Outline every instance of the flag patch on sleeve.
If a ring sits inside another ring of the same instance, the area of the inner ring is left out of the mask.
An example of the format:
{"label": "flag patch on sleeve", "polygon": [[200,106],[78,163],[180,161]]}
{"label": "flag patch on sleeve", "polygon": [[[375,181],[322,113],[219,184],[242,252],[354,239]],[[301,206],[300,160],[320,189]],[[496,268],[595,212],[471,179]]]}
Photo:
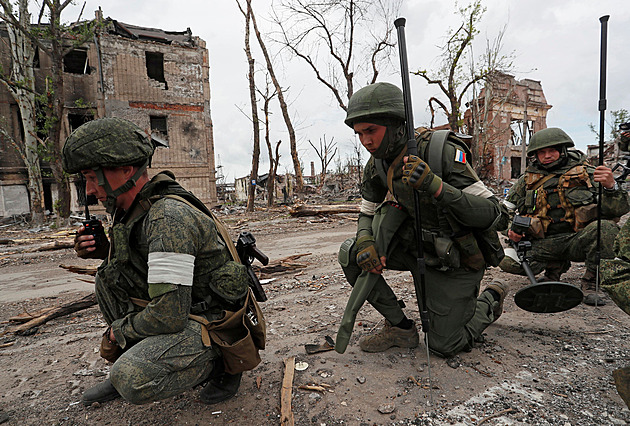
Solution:
{"label": "flag patch on sleeve", "polygon": [[460,163],[465,164],[466,162],[466,153],[463,151],[459,149],[456,149],[455,153],[455,157],[454,161]]}

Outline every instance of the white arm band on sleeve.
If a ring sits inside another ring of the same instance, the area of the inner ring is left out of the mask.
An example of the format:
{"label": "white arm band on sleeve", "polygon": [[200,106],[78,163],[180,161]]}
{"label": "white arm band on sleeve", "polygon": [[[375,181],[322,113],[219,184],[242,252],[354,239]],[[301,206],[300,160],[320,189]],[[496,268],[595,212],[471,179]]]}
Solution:
{"label": "white arm band on sleeve", "polygon": [[188,286],[192,286],[194,269],[195,257],[188,254],[168,252],[150,252],[148,258],[148,276],[147,281],[149,284],[154,283],[168,283]]}
{"label": "white arm band on sleeve", "polygon": [[482,181],[478,181],[473,184],[463,189],[462,192],[471,195],[479,196],[485,198],[489,198],[495,195],[485,186],[485,185]]}
{"label": "white arm band on sleeve", "polygon": [[375,215],[376,209],[378,205],[378,203],[371,202],[364,199],[362,199],[361,202],[360,208],[360,212],[366,215],[373,216]]}

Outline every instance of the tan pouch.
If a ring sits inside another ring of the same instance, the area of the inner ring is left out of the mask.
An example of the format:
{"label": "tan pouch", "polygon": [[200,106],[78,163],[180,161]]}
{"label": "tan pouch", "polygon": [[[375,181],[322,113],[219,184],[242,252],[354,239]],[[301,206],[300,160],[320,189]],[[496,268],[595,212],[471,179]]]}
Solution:
{"label": "tan pouch", "polygon": [[542,223],[540,219],[536,217],[532,217],[531,219],[530,226],[527,233],[532,238],[536,239],[540,239],[544,238],[544,228]]}
{"label": "tan pouch", "polygon": [[580,230],[585,228],[588,224],[597,219],[597,204],[590,204],[575,209],[575,218],[574,229],[576,232]]}

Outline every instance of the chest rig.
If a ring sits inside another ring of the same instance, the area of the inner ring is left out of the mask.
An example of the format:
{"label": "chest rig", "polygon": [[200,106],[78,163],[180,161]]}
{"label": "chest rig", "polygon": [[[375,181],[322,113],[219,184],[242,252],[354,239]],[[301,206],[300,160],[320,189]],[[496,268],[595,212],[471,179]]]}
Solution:
{"label": "chest rig", "polygon": [[[585,164],[579,164],[560,174],[549,174],[537,173],[529,171],[525,173],[526,193],[526,206],[528,210],[527,216],[538,218],[541,222],[544,232],[547,233],[550,224],[565,223],[576,229],[576,209],[586,204],[590,204],[592,200],[590,190],[593,186]],[[577,192],[580,196],[576,197],[572,192]],[[574,188],[584,188],[581,191]]]}

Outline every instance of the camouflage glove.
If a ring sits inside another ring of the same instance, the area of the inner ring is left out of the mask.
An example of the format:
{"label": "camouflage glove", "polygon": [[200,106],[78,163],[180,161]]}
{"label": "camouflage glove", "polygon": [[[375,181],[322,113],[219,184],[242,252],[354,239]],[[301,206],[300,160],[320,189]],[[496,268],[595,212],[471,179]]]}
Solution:
{"label": "camouflage glove", "polygon": [[[74,243],[75,243],[74,248],[78,256],[78,257],[86,259],[103,259],[107,258],[109,252],[110,244],[104,230],[103,225],[94,228],[94,240],[97,244],[85,247],[81,247],[78,239],[81,235],[91,234],[90,230],[86,229],[81,233],[76,233]],[[95,251],[88,251],[87,248],[96,247]]]}
{"label": "camouflage glove", "polygon": [[369,271],[381,264],[379,255],[376,249],[374,238],[370,235],[368,235],[357,238],[357,253],[356,260],[359,267],[365,271]]}
{"label": "camouflage glove", "polygon": [[109,338],[111,327],[109,327],[104,334],[102,338],[100,347],[99,351],[102,358],[113,363],[120,357],[124,351],[117,343],[111,341]]}
{"label": "camouflage glove", "polygon": [[408,185],[417,190],[429,192],[431,194],[435,194],[439,189],[442,182],[441,178],[434,174],[427,163],[417,156],[413,155],[409,155],[407,160],[403,168],[403,175],[402,179],[403,183]]}

